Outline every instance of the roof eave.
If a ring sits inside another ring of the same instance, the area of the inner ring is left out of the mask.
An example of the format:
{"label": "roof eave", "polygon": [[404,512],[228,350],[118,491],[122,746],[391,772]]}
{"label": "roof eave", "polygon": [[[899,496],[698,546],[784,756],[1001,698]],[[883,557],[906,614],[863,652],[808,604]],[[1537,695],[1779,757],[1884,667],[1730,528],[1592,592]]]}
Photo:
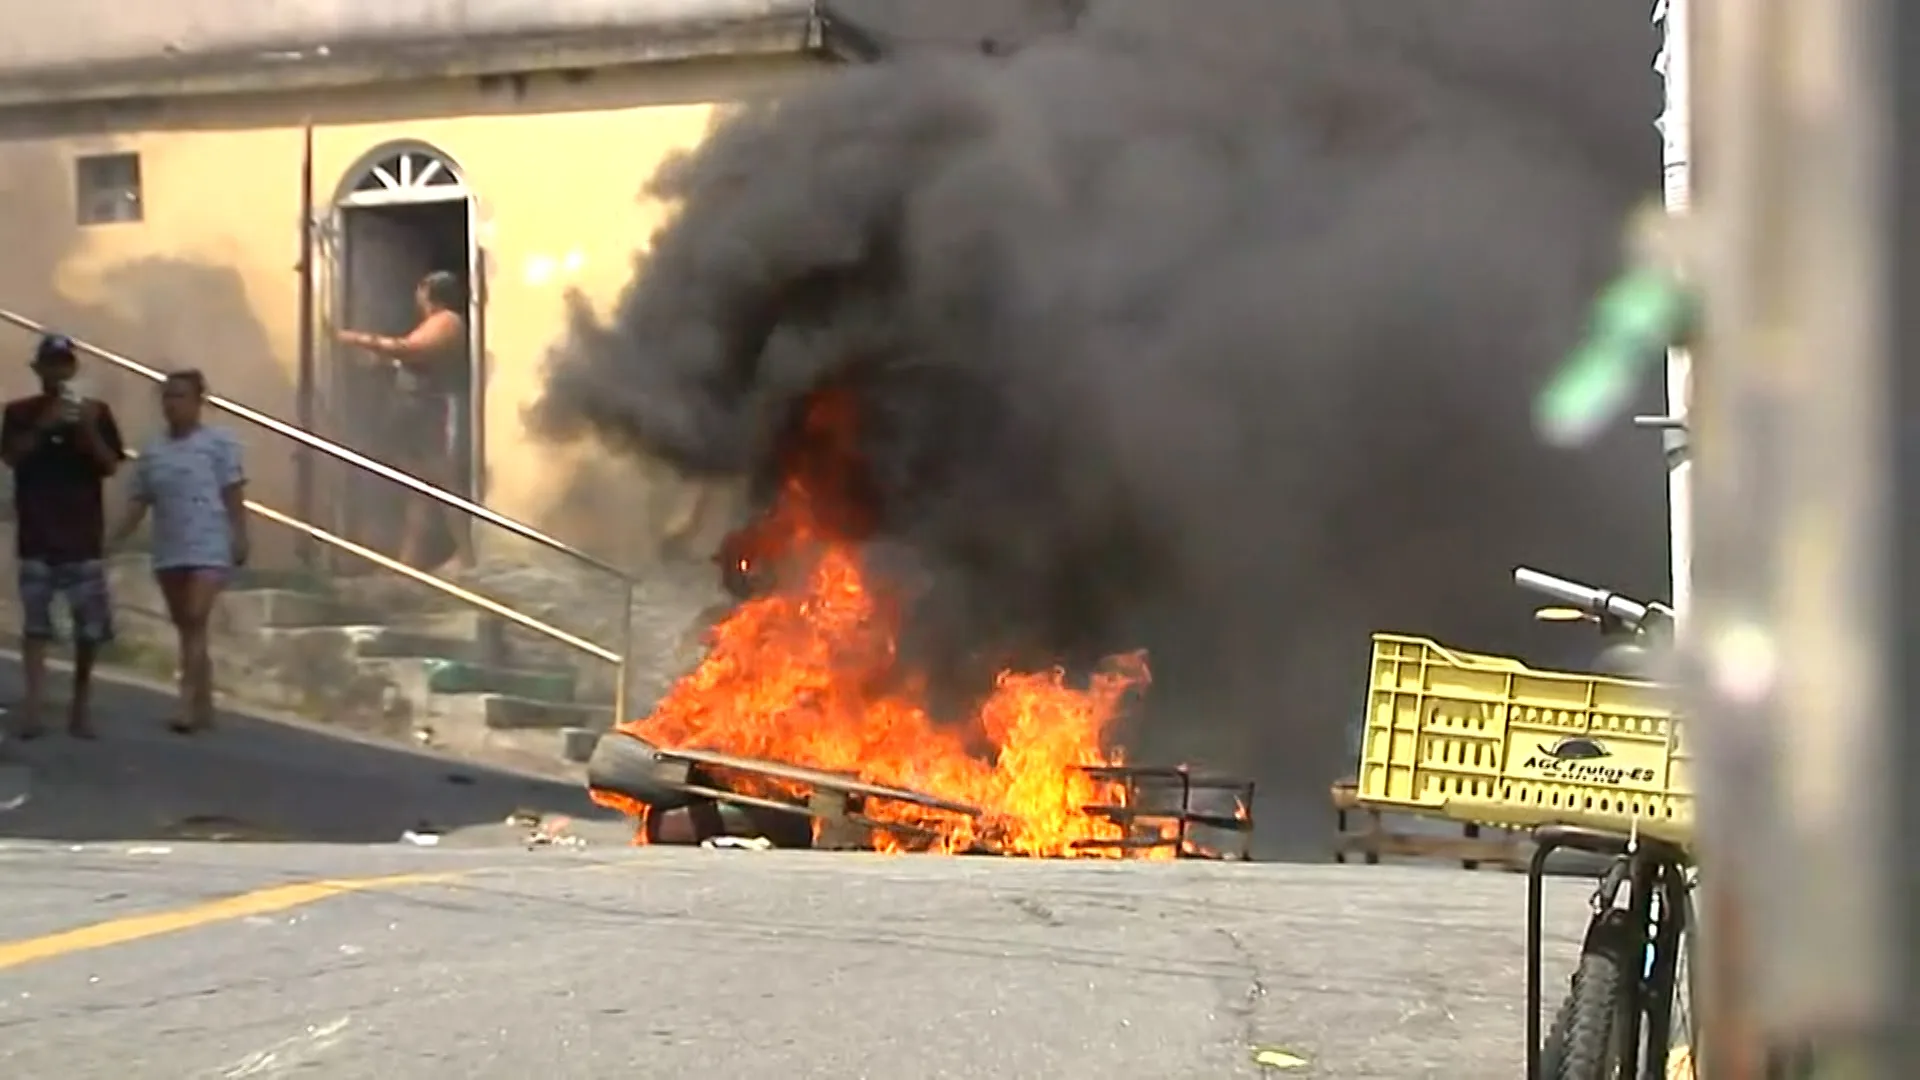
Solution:
{"label": "roof eave", "polygon": [[849,61],[868,61],[880,55],[869,37],[850,24],[811,12],[730,22],[633,29],[619,34],[575,32],[486,38],[464,37],[348,43],[266,53],[158,57],[114,65],[50,69],[0,78],[0,108],[275,91],[316,91],[437,78],[477,77],[546,71],[582,71],[634,65],[722,59],[807,55]]}

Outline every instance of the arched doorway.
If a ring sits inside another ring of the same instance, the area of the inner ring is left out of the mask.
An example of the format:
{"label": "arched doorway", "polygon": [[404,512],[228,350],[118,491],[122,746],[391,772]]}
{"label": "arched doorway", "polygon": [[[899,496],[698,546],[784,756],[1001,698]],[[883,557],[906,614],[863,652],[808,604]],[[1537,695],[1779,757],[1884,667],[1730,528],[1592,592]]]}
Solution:
{"label": "arched doorway", "polygon": [[[344,173],[333,200],[331,325],[399,337],[417,324],[414,287],[431,272],[446,271],[459,279],[467,308],[468,348],[464,376],[439,441],[451,465],[446,474],[428,478],[474,500],[482,497],[485,364],[484,280],[476,232],[476,202],[461,168],[452,158],[428,144],[411,140],[376,146]],[[335,346],[327,378],[331,435],[377,458],[400,464],[399,438],[420,438],[420,432],[399,432],[391,421],[399,375],[358,350]],[[371,488],[358,480],[347,483],[337,504],[336,524],[346,535],[388,552],[397,543],[395,499],[420,499],[379,481]]]}

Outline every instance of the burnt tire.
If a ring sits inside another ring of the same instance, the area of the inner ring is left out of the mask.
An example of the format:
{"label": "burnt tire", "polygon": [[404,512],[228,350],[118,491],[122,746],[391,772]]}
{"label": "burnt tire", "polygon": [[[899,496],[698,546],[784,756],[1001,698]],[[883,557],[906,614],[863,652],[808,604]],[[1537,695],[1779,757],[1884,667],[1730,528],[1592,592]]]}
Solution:
{"label": "burnt tire", "polygon": [[1620,1007],[1638,970],[1629,912],[1613,908],[1594,919],[1589,925],[1578,966],[1572,977],[1570,988],[1551,1025],[1542,1054],[1542,1076],[1548,1080],[1613,1080],[1623,1059],[1633,1057],[1621,1043]]}

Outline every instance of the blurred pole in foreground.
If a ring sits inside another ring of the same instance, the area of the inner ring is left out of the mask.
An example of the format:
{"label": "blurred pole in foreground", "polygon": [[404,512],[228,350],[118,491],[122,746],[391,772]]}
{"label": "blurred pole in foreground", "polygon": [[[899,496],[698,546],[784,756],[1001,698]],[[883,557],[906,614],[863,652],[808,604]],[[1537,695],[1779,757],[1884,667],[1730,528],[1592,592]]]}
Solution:
{"label": "blurred pole in foreground", "polygon": [[1696,604],[1688,643],[1696,682],[1703,841],[1702,1065],[1714,1080],[1758,1079],[1767,1050],[1814,1045],[1818,1077],[1920,1077],[1891,1059],[1887,1039],[1901,1020],[1893,886],[1895,773],[1891,761],[1887,625],[1889,496],[1886,240],[1883,189],[1885,100],[1876,0],[1696,0],[1693,43],[1697,128],[1710,168],[1694,185],[1707,322],[1693,379]]}
{"label": "blurred pole in foreground", "polygon": [[[1668,214],[1685,215],[1691,201],[1692,127],[1691,0],[1656,0],[1653,17],[1663,30],[1662,47],[1656,65],[1664,84],[1664,107],[1657,124],[1662,138],[1663,202]],[[1669,487],[1670,600],[1679,620],[1684,621],[1691,610],[1692,510],[1691,478],[1686,421],[1691,399],[1691,358],[1686,349],[1669,349],[1666,367],[1667,430],[1662,431]]]}
{"label": "blurred pole in foreground", "polygon": [[1891,747],[1886,766],[1898,774],[1887,855],[1892,874],[1892,903],[1897,922],[1888,945],[1895,964],[1898,1026],[1893,1035],[1898,1076],[1920,1077],[1920,782],[1920,652],[1920,514],[1920,307],[1902,301],[1920,295],[1920,3],[1883,1],[1881,51],[1894,58],[1885,69],[1881,97],[1891,103],[1889,184],[1881,196],[1893,209],[1887,235],[1893,249],[1888,256],[1892,334],[1888,361],[1892,378],[1886,404],[1891,414],[1893,588],[1889,592],[1890,659],[1894,666]]}

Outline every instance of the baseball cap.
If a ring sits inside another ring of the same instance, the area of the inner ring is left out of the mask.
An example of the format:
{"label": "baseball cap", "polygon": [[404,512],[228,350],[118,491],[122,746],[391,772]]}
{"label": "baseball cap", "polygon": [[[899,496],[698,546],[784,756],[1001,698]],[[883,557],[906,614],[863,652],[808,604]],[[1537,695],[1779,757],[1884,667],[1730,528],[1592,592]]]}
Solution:
{"label": "baseball cap", "polygon": [[50,334],[42,338],[37,347],[34,358],[34,363],[39,364],[58,359],[77,359],[77,351],[72,339],[66,335]]}

